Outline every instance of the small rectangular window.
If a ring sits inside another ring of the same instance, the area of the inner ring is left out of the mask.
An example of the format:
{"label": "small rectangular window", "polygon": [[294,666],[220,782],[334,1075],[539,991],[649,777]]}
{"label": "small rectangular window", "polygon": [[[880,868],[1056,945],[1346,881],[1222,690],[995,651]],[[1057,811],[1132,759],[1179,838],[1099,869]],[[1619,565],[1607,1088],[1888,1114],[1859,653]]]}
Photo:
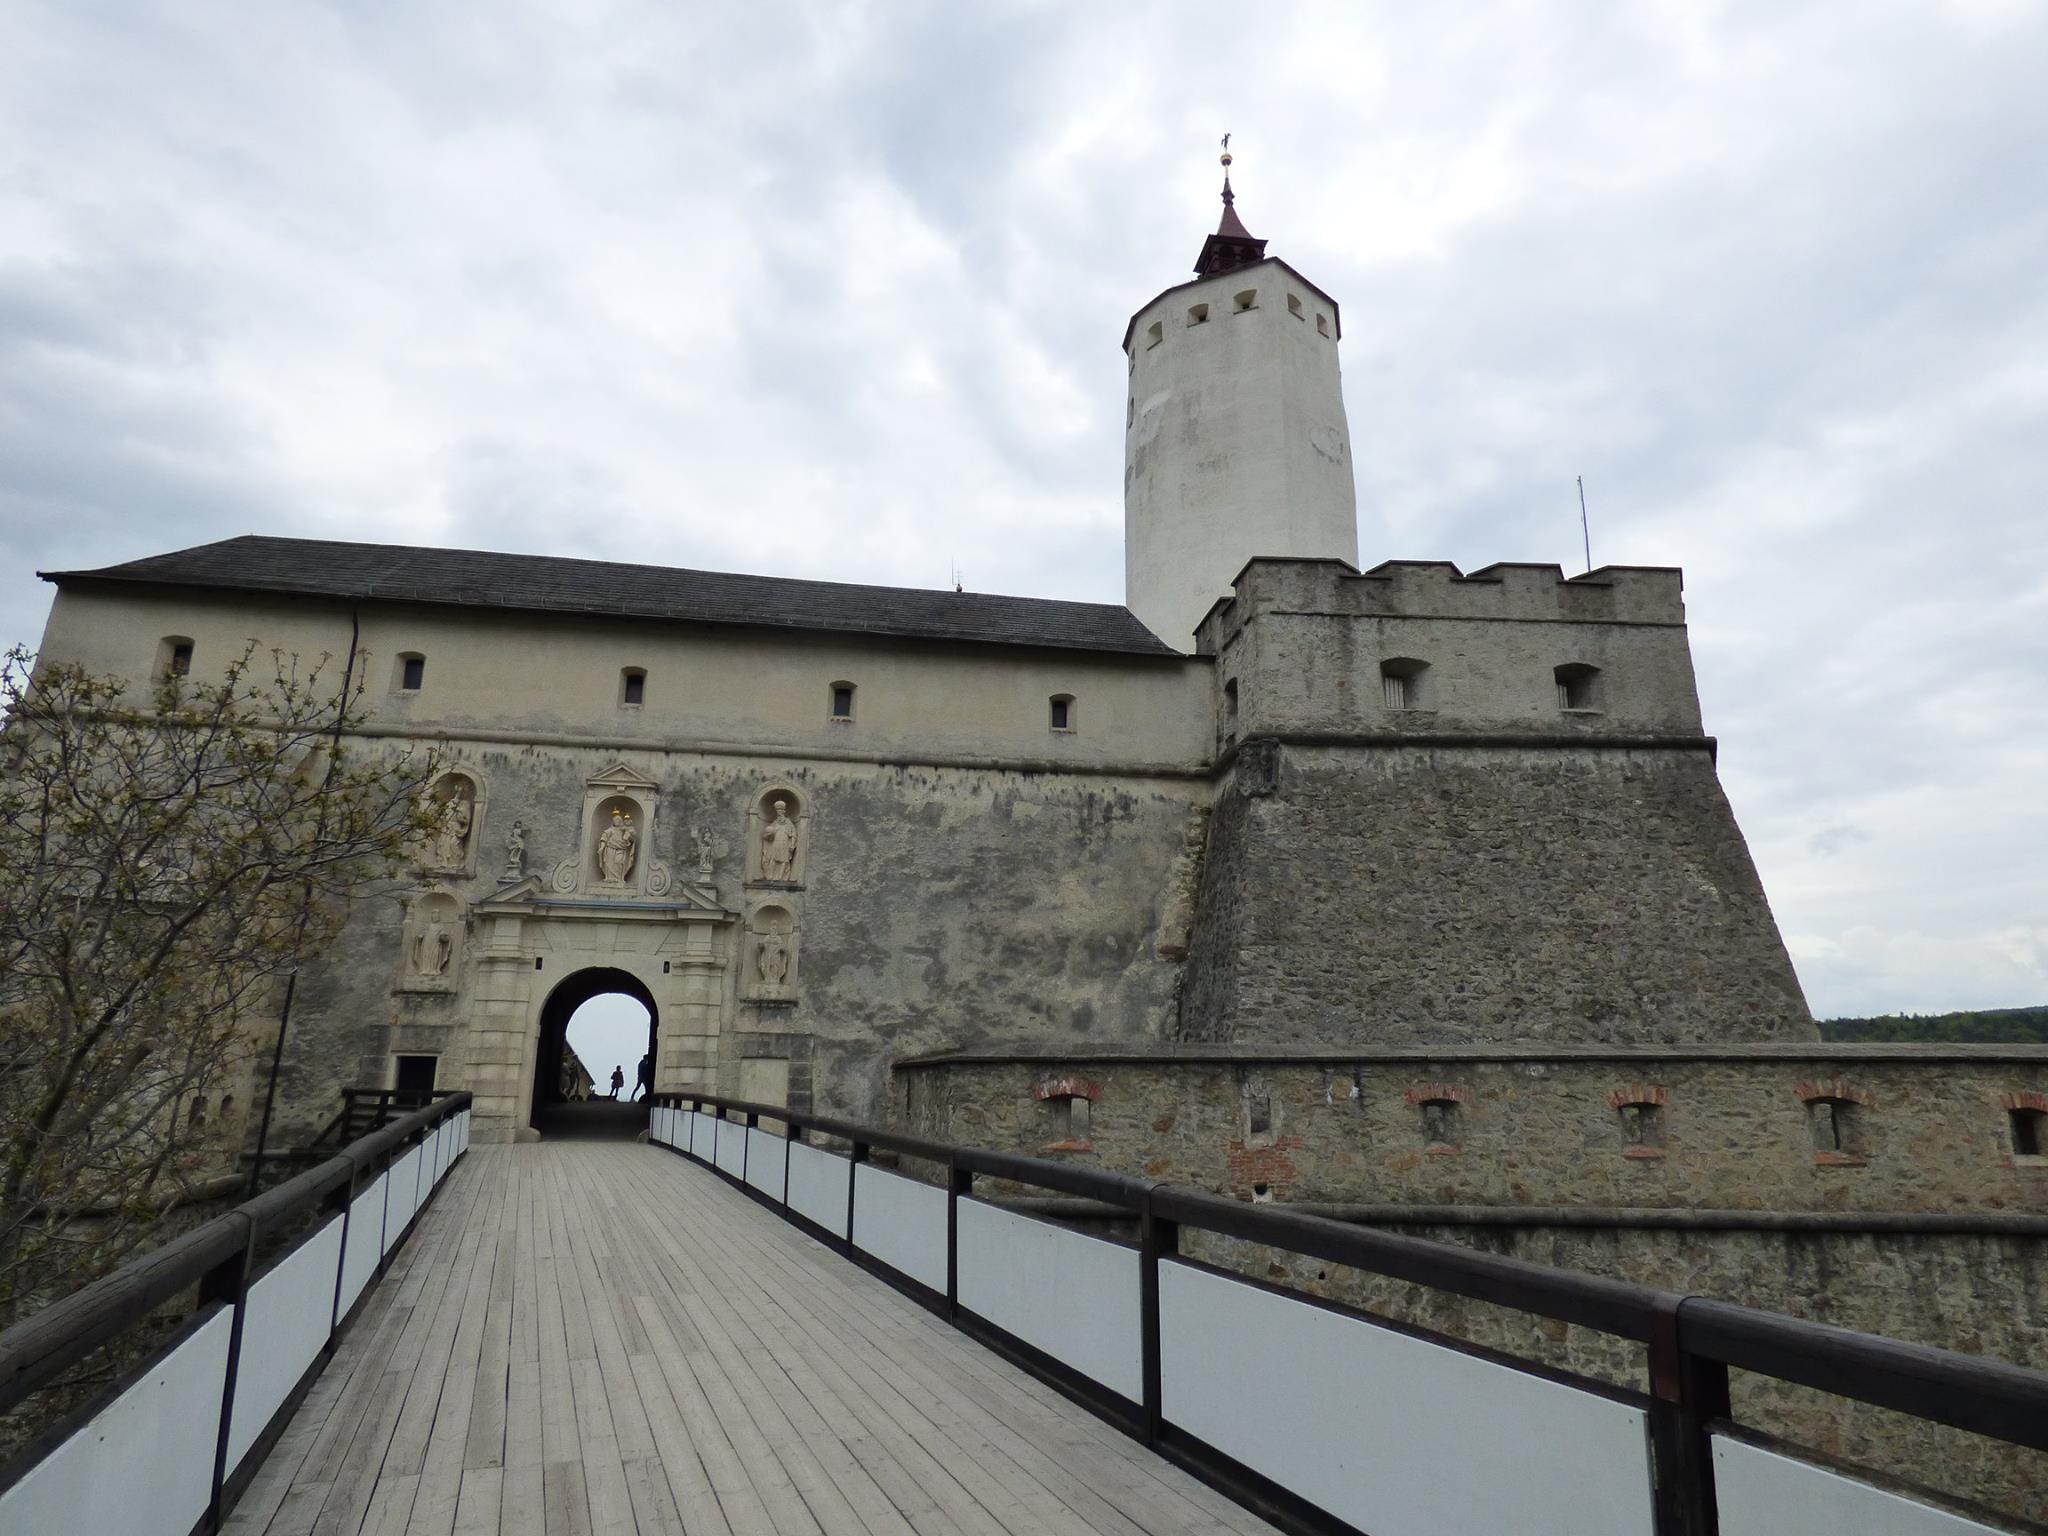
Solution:
{"label": "small rectangular window", "polygon": [[1386,672],[1383,676],[1384,703],[1388,708],[1406,710],[1410,704],[1410,679],[1405,676]]}
{"label": "small rectangular window", "polygon": [[1256,289],[1249,289],[1238,292],[1234,297],[1233,304],[1233,311],[1241,313],[1252,310],[1256,304]]}
{"label": "small rectangular window", "polygon": [[1303,310],[1302,302],[1299,297],[1290,294],[1287,299],[1288,312],[1295,318],[1305,320],[1306,317]]}
{"label": "small rectangular window", "polygon": [[1163,322],[1155,322],[1147,330],[1147,348],[1155,347],[1163,341]]}
{"label": "small rectangular window", "polygon": [[1050,729],[1057,731],[1072,730],[1071,704],[1073,700],[1064,696],[1053,698],[1050,702]]}
{"label": "small rectangular window", "polygon": [[172,647],[168,665],[169,676],[182,677],[189,674],[193,651],[192,642],[175,642]]}
{"label": "small rectangular window", "polygon": [[403,659],[401,689],[408,691],[417,691],[423,686],[424,666],[424,658],[420,656],[410,656]]}
{"label": "small rectangular window", "polygon": [[2048,1112],[2025,1108],[2010,1110],[2010,1126],[2014,1155],[2025,1157],[2039,1157],[2044,1155],[2043,1150],[2048,1144],[2048,1137],[2044,1137],[2044,1128],[2048,1128]]}
{"label": "small rectangular window", "polygon": [[1209,306],[1206,302],[1190,306],[1187,317],[1187,325],[1193,326],[1205,323],[1209,317]]}
{"label": "small rectangular window", "polygon": [[853,714],[853,703],[854,687],[849,684],[835,684],[832,689],[831,698],[831,716],[834,720],[851,721]]}
{"label": "small rectangular window", "polygon": [[624,706],[635,707],[644,704],[645,680],[645,672],[629,669],[623,674],[622,683],[621,701]]}

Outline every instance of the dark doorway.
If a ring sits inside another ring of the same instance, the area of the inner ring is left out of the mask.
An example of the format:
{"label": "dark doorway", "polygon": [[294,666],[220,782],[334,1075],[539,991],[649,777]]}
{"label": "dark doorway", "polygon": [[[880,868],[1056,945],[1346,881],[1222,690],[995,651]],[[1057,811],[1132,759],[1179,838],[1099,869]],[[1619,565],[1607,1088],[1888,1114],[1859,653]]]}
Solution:
{"label": "dark doorway", "polygon": [[[644,1094],[635,1095],[641,1053],[651,1064],[656,1050],[658,1016],[653,997],[639,980],[623,970],[594,967],[568,976],[553,989],[542,1009],[533,1086],[531,1123],[544,1137],[589,1136],[632,1138],[647,1127],[648,1109]],[[575,1054],[568,1044],[569,1022],[586,1003],[613,993],[637,1003],[645,1011],[647,1022],[644,1046],[635,1037],[613,1049],[614,1059],[583,1062],[587,1078],[575,1071]],[[620,1067],[625,1080],[616,1100],[610,1097],[613,1066]],[[587,1081],[589,1098],[580,1097],[576,1090]]]}
{"label": "dark doorway", "polygon": [[436,1077],[437,1057],[433,1055],[399,1055],[396,1060],[395,1086],[401,1105],[423,1105],[431,1099]]}

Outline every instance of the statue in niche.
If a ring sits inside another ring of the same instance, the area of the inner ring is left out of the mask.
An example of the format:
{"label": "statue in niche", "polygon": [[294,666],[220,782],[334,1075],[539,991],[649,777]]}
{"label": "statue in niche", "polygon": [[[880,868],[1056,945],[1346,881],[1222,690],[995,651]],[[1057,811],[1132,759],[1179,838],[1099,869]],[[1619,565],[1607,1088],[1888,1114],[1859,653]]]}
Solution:
{"label": "statue in niche", "polygon": [[758,941],[757,966],[761,981],[765,987],[780,988],[786,980],[789,967],[789,950],[787,940],[779,933],[771,930],[763,933]]}
{"label": "statue in niche", "polygon": [[434,867],[444,870],[459,870],[466,863],[469,839],[474,815],[473,803],[458,789],[443,801],[430,839],[429,852]]}
{"label": "statue in niche", "polygon": [[507,837],[506,862],[504,877],[506,881],[515,881],[523,877],[526,849],[524,821],[515,820]]}
{"label": "statue in niche", "polygon": [[452,931],[442,919],[439,909],[430,909],[425,922],[415,934],[413,942],[412,965],[417,974],[432,976],[446,975],[452,959],[454,940]]}
{"label": "statue in niche", "polygon": [[603,884],[618,886],[625,884],[633,869],[637,844],[637,834],[632,830],[630,814],[616,809],[612,812],[611,823],[599,837],[597,847],[598,870]]}
{"label": "statue in niche", "polygon": [[796,824],[789,819],[789,801],[779,798],[773,803],[771,819],[762,831],[762,873],[764,881],[787,882],[792,881],[797,849],[798,831]]}
{"label": "statue in niche", "polygon": [[713,834],[702,829],[692,828],[691,837],[697,858],[697,875],[700,882],[709,882],[713,877],[716,860],[727,851],[726,846],[715,838]]}

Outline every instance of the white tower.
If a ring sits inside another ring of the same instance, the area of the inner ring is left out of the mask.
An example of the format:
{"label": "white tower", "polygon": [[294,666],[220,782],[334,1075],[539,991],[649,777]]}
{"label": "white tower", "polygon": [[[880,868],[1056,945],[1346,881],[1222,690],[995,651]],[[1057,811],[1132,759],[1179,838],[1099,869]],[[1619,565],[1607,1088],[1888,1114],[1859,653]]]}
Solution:
{"label": "white tower", "polygon": [[1132,318],[1123,343],[1129,363],[1126,451],[1126,606],[1166,643],[1192,651],[1194,628],[1248,560],[1256,556],[1335,557],[1357,565],[1355,494],[1337,354],[1340,331],[1337,303],[1285,263],[1264,255],[1265,241],[1252,238],[1234,211],[1226,151],[1222,222],[1202,246],[1194,280],[1162,292]]}

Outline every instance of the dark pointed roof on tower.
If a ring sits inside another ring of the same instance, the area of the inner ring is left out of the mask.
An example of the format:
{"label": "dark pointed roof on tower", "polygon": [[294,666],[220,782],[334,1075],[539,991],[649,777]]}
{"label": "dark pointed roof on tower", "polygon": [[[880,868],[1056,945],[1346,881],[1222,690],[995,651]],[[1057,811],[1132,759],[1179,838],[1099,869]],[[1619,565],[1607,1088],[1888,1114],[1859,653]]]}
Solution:
{"label": "dark pointed roof on tower", "polygon": [[1211,276],[1253,264],[1262,259],[1266,242],[1253,237],[1237,215],[1229,175],[1232,158],[1226,148],[1221,158],[1224,174],[1221,196],[1223,210],[1217,231],[1206,238],[1193,270],[1200,276]]}

